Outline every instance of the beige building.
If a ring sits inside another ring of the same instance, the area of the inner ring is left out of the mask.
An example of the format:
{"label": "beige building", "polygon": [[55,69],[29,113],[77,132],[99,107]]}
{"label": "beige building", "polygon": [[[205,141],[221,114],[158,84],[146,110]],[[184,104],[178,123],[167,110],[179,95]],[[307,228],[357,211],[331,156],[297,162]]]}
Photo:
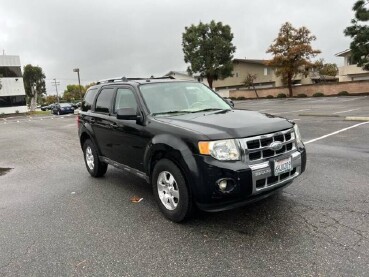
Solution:
{"label": "beige building", "polygon": [[[215,89],[226,96],[227,92],[231,89],[237,89],[246,88],[244,84],[245,77],[249,74],[255,74],[257,78],[254,82],[257,89],[277,87],[283,86],[283,81],[282,83],[281,77],[277,77],[273,68],[266,65],[268,60],[240,59],[233,59],[233,76],[226,78],[222,80],[214,81],[213,86]],[[293,85],[299,85],[319,83],[321,80],[321,76],[313,72],[309,72],[307,76],[300,74],[295,77],[293,81]],[[326,78],[325,81],[329,81]]]}
{"label": "beige building", "polygon": [[346,50],[336,54],[337,57],[343,57],[344,59],[344,65],[341,67],[339,67],[339,82],[352,81],[369,80],[369,71],[365,71],[360,67],[359,67],[354,63],[352,59],[351,52],[349,49]]}

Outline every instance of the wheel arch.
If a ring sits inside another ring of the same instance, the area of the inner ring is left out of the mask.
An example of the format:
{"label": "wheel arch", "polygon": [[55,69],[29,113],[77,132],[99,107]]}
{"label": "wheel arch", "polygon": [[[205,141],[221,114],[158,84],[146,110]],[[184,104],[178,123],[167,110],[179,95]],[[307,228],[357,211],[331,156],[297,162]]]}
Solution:
{"label": "wheel arch", "polygon": [[162,159],[167,159],[174,163],[178,167],[186,181],[189,190],[192,192],[193,190],[192,184],[194,184],[194,180],[198,172],[196,162],[191,149],[189,145],[182,140],[177,137],[170,135],[160,135],[153,138],[152,142],[147,146],[144,157],[144,167],[150,183],[152,178],[152,173],[156,163]]}
{"label": "wheel arch", "polygon": [[98,146],[98,145],[95,140],[93,135],[86,129],[85,129],[81,132],[80,139],[80,145],[82,149],[83,147],[83,146],[86,140],[90,139],[95,146],[97,150],[99,155],[101,155],[101,152]]}

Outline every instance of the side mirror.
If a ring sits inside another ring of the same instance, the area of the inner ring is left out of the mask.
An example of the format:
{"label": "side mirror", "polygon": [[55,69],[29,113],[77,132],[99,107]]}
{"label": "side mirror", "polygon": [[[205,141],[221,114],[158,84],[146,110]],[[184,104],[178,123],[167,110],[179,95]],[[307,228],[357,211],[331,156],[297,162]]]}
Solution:
{"label": "side mirror", "polygon": [[225,101],[233,108],[234,108],[234,103],[231,99],[227,98],[224,98]]}
{"label": "side mirror", "polygon": [[124,120],[137,120],[138,117],[137,114],[136,110],[131,108],[122,108],[117,110],[117,119]]}

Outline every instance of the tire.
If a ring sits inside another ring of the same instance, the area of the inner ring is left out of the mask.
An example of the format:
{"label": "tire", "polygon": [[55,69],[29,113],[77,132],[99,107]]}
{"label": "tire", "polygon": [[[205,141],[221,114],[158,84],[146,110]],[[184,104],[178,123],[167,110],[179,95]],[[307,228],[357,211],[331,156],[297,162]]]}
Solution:
{"label": "tire", "polygon": [[107,170],[108,165],[105,163],[100,161],[98,157],[98,152],[96,147],[94,143],[89,139],[87,139],[84,143],[83,148],[84,158],[86,167],[91,176],[96,177],[100,177],[104,176]]}
{"label": "tire", "polygon": [[182,173],[178,167],[172,162],[166,159],[162,159],[155,165],[152,176],[152,184],[154,196],[159,208],[166,218],[174,222],[180,222],[190,217],[193,210],[193,206],[192,197]]}

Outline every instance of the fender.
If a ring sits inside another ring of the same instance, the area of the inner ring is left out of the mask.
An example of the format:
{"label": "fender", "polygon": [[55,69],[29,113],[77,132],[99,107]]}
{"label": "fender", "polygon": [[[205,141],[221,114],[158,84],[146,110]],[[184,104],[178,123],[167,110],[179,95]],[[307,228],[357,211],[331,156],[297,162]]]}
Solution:
{"label": "fender", "polygon": [[82,125],[80,129],[80,141],[81,147],[83,147],[82,143],[82,139],[85,133],[90,138],[95,145],[98,151],[99,157],[101,154],[101,152],[99,147],[97,143],[96,142],[96,138],[95,138],[93,130],[90,124],[88,123],[82,123]]}
{"label": "fender", "polygon": [[152,170],[151,165],[152,160],[158,153],[162,153],[162,157],[170,159],[173,162],[182,170],[184,176],[188,183],[190,190],[196,190],[194,185],[196,184],[199,179],[199,169],[196,162],[193,152],[190,148],[191,146],[184,141],[175,136],[168,134],[162,134],[155,136],[145,149],[144,158],[144,166],[146,174],[151,178],[151,174]]}

